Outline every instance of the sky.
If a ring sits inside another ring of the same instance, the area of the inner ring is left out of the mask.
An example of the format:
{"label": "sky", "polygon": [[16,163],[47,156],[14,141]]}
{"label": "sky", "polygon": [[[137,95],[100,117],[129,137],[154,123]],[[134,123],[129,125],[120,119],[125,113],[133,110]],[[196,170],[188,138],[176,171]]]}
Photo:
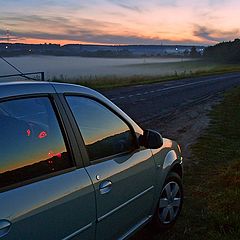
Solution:
{"label": "sky", "polygon": [[104,44],[170,44],[213,45],[219,42],[233,40],[240,37],[240,0],[84,0],[6,0],[0,0],[0,42],[8,42],[37,43],[57,43],[62,45],[71,43]]}

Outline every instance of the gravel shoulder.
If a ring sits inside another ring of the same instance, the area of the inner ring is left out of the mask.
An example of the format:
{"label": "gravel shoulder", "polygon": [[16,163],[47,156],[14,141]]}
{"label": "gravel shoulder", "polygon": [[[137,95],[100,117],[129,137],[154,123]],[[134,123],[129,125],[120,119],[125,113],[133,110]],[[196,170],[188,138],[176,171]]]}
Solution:
{"label": "gravel shoulder", "polygon": [[188,106],[182,109],[177,110],[168,117],[164,119],[164,118],[153,119],[153,120],[140,124],[144,128],[149,128],[154,129],[161,133],[163,137],[169,138],[175,140],[180,144],[184,158],[185,164],[189,164],[190,154],[191,156],[191,151],[190,146],[194,144],[207,127],[210,121],[208,114],[214,106],[215,106],[221,101],[222,97],[221,95],[217,95],[208,99],[207,101],[200,102],[191,106]]}

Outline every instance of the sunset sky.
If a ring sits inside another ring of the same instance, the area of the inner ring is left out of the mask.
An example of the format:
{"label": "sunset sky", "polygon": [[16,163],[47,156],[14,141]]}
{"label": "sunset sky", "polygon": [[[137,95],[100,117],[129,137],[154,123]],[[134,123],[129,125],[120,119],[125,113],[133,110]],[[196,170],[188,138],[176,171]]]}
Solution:
{"label": "sunset sky", "polygon": [[233,40],[240,37],[240,0],[131,0],[67,0],[1,0],[0,15],[0,42],[6,42],[7,38],[7,33],[9,30],[9,42],[37,43],[57,43],[64,44],[68,43],[111,44],[198,44],[211,45],[221,41]]}

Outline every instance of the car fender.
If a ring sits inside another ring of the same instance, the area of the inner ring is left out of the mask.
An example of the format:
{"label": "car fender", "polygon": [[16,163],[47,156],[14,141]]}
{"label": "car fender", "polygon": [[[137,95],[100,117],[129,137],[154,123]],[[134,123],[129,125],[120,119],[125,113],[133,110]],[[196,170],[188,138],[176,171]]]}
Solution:
{"label": "car fender", "polygon": [[156,166],[156,184],[154,202],[154,208],[152,209],[154,213],[161,191],[162,188],[166,178],[169,173],[174,167],[174,166],[178,164],[182,165],[182,159],[181,154],[179,150],[175,145],[175,143],[171,141],[171,145],[170,146],[170,141],[167,141],[168,145],[164,144],[165,145],[161,148],[156,150],[152,150],[153,155]]}
{"label": "car fender", "polygon": [[171,167],[175,160],[176,162],[177,158],[177,155],[175,151],[174,150],[170,150],[165,157],[162,169],[164,170],[162,171],[164,171]]}

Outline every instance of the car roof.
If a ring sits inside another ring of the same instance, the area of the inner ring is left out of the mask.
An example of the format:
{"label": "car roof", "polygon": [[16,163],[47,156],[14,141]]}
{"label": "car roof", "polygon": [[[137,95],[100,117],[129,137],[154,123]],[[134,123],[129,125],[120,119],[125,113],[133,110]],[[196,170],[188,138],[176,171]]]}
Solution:
{"label": "car roof", "polygon": [[127,115],[106,97],[94,90],[86,87],[74,84],[64,83],[49,82],[37,81],[19,81],[17,82],[4,82],[0,83],[0,99],[3,98],[23,96],[30,95],[61,93],[72,94],[81,94],[96,98],[111,107],[120,115],[124,117],[127,121],[131,123],[137,133],[143,134],[141,128]]}
{"label": "car roof", "polygon": [[26,95],[33,94],[56,93],[56,92],[61,93],[79,93],[91,95],[96,96],[101,98],[101,94],[100,94],[92,89],[82,86],[73,84],[65,83],[55,83],[51,82],[35,81],[10,81],[6,82],[1,82],[0,85],[0,98],[4,98],[9,97]]}

